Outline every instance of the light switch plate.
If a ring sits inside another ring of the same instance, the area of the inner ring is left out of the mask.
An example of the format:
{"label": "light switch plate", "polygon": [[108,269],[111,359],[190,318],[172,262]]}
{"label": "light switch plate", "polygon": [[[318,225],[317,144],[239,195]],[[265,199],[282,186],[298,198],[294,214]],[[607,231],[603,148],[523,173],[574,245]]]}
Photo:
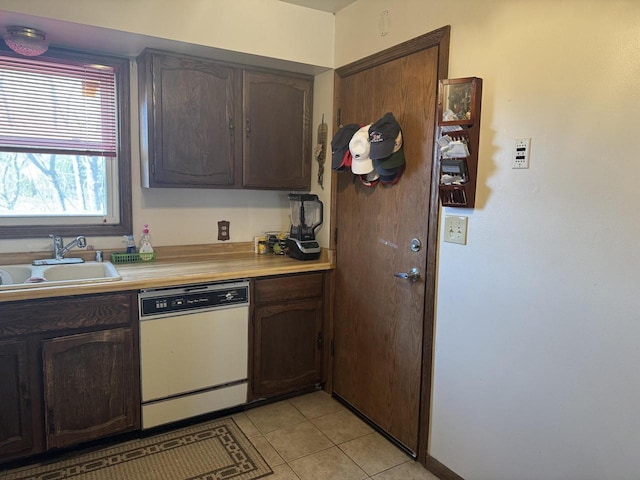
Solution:
{"label": "light switch plate", "polygon": [[445,216],[444,229],[444,242],[466,245],[467,235],[468,217],[462,216],[454,216],[449,215]]}
{"label": "light switch plate", "polygon": [[530,138],[519,138],[515,140],[512,163],[512,169],[528,169],[529,167],[530,148],[531,140]]}

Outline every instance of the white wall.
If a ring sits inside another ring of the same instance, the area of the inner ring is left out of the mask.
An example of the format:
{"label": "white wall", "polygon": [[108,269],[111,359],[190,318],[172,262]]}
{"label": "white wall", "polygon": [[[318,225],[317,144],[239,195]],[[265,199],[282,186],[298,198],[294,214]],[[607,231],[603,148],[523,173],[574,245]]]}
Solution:
{"label": "white wall", "polygon": [[[475,210],[445,209],[440,213],[469,215],[468,246],[440,243],[430,455],[468,480],[559,479],[638,479],[640,468],[637,446],[640,442],[640,381],[636,370],[640,360],[640,297],[637,292],[640,279],[638,200],[640,139],[635,119],[640,103],[640,1],[511,0],[361,0],[336,15],[336,67],[440,27],[451,24],[450,77],[478,76],[484,79],[478,198]],[[510,157],[516,137],[532,137],[530,170],[511,170]],[[390,11],[389,35],[379,36],[378,14],[385,9]]]}
{"label": "white wall", "polygon": [[[317,127],[324,112],[326,123],[331,124],[333,81],[334,15],[273,0],[185,0],[178,2],[171,0],[114,0],[104,1],[68,0],[0,0],[0,26],[19,24],[44,29],[52,44],[90,49],[135,57],[145,47],[163,48],[216,58],[315,74],[313,127],[315,140]],[[269,230],[289,229],[289,205],[286,192],[238,190],[162,189],[142,189],[140,182],[136,71],[134,63],[132,71],[132,164],[134,233],[138,236],[144,224],[149,224],[154,245],[217,244],[217,222],[224,219],[230,222],[231,242],[252,241],[254,236]],[[0,240],[0,252],[23,252],[50,249],[50,239]],[[317,163],[313,162],[312,193],[318,193],[328,207],[330,187],[330,157],[323,191],[316,183]],[[97,237],[88,239],[96,248],[120,248],[123,238]],[[320,243],[328,247],[329,230],[326,224],[320,231]]]}

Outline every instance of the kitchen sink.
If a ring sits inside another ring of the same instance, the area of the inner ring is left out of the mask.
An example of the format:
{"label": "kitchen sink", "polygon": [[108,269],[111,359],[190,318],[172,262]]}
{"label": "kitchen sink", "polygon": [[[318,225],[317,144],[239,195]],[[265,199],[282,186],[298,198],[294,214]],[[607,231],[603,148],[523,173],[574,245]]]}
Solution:
{"label": "kitchen sink", "polygon": [[22,284],[32,276],[32,266],[28,265],[10,265],[6,266],[0,266],[0,281],[1,279],[0,287],[4,287],[8,285],[18,284]]}
{"label": "kitchen sink", "polygon": [[90,283],[121,280],[121,276],[114,265],[110,262],[85,262],[83,263],[52,265],[12,265],[0,266],[0,291],[38,287]]}
{"label": "kitchen sink", "polygon": [[49,282],[60,281],[64,281],[83,280],[81,281],[112,279],[119,280],[121,278],[115,266],[109,262],[84,262],[86,263],[58,265],[49,266],[42,268],[42,276]]}

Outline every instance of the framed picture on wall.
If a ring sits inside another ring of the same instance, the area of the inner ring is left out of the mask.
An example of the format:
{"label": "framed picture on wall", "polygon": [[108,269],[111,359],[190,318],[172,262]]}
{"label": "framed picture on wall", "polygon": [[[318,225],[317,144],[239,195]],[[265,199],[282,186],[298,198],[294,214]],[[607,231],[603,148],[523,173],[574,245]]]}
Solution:
{"label": "framed picture on wall", "polygon": [[477,112],[475,111],[477,88],[477,77],[468,77],[470,78],[444,79],[439,81],[438,100],[438,123],[441,126],[456,125],[472,125],[476,120]]}

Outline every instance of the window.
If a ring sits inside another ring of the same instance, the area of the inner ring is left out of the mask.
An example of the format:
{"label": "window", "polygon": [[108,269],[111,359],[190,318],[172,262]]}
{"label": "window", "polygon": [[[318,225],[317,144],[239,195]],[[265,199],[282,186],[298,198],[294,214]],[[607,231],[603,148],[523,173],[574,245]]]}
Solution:
{"label": "window", "polygon": [[46,56],[24,57],[0,50],[0,226],[0,238],[18,238],[44,236],[53,233],[63,235],[119,235],[131,232],[131,190],[129,140],[129,59],[51,50]]}

